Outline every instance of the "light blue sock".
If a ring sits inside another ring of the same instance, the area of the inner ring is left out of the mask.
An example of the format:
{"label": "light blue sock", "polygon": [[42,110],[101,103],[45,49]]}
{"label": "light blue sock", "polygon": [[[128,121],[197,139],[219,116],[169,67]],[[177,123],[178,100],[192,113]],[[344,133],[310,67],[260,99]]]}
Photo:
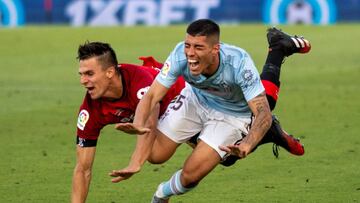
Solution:
{"label": "light blue sock", "polygon": [[162,198],[168,198],[173,195],[180,195],[185,193],[193,189],[195,187],[190,188],[186,188],[183,186],[182,185],[180,179],[180,175],[182,170],[179,170],[166,182],[161,183],[158,188],[156,192],[156,196]]}

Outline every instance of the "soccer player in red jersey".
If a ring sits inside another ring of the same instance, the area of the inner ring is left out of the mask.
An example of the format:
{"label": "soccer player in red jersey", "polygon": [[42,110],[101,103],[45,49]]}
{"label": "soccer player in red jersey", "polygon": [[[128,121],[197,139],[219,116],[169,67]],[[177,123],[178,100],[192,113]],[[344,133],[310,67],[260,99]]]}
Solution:
{"label": "soccer player in red jersey", "polygon": [[[144,66],[128,64],[118,64],[115,52],[109,44],[98,42],[91,42],[80,46],[78,51],[80,82],[87,90],[85,97],[79,111],[76,142],[77,162],[74,170],[72,196],[72,202],[85,202],[90,184],[92,166],[95,156],[97,140],[103,127],[109,124],[132,122],[137,104],[150,86],[162,65],[156,61],[151,57],[145,58],[141,58],[144,62]],[[183,79],[179,79],[172,89],[152,113],[146,125],[151,129],[155,129],[159,115],[163,113],[168,105],[175,96],[178,95],[185,85]],[[143,155],[149,153],[152,145],[154,133],[150,132],[147,136],[138,136],[137,144],[132,157],[135,166],[141,166],[146,160],[147,156],[138,156],[138,154]],[[132,162],[128,167],[133,167]]]}

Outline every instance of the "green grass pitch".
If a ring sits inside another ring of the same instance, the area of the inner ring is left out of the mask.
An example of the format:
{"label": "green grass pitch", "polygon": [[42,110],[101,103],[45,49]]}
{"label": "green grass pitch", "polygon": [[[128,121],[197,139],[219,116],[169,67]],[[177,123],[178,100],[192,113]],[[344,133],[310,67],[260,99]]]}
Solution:
{"label": "green grass pitch", "polygon": [[[196,189],[185,195],[173,198],[172,202],[195,202],[199,203],[218,202],[244,202],[248,203],[271,202],[334,202],[360,202],[360,53],[359,42],[360,24],[344,24],[331,26],[278,26],[289,33],[300,33],[308,38],[312,43],[311,53],[304,55],[296,54],[287,59],[282,68],[280,97],[275,113],[287,131],[302,139],[306,151],[304,157],[294,157],[281,149],[279,160],[273,157],[270,144],[261,147],[253,154],[229,168],[218,166],[211,174],[206,177]],[[110,42],[116,51],[120,62],[139,63],[138,56],[152,55],[161,61],[165,59],[177,42],[184,39],[185,26],[173,26],[171,27],[115,27],[109,28],[27,27],[12,29],[0,29],[0,181],[0,202],[24,202],[69,202],[70,197],[72,173],[75,162],[75,139],[77,112],[85,91],[80,85],[76,57],[78,45],[87,40]],[[145,164],[141,172],[129,180],[116,184],[111,183],[107,173],[113,169],[119,169],[126,166],[135,143],[135,137],[123,134],[108,126],[103,131],[98,144],[88,202],[93,203],[149,202],[158,184],[167,179],[178,170],[191,150],[186,146],[182,146],[171,160],[162,165]],[[222,25],[222,41],[240,46],[250,53],[257,67],[260,71],[267,55],[266,25],[246,25],[228,26]]]}

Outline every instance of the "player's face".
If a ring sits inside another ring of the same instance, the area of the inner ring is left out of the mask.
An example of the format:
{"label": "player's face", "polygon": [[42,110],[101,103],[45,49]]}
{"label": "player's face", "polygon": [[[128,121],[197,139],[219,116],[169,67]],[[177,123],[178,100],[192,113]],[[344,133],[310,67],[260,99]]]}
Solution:
{"label": "player's face", "polygon": [[204,36],[192,36],[187,34],[185,41],[185,54],[187,58],[188,62],[188,66],[191,74],[195,76],[202,74],[207,76],[215,73],[218,67],[218,63],[219,43],[212,43],[208,37]]}
{"label": "player's face", "polygon": [[103,97],[106,93],[109,88],[110,83],[110,79],[107,75],[108,70],[104,70],[101,65],[98,61],[96,57],[93,57],[88,59],[82,60],[80,61],[79,66],[80,82],[87,90],[92,99],[97,99]]}

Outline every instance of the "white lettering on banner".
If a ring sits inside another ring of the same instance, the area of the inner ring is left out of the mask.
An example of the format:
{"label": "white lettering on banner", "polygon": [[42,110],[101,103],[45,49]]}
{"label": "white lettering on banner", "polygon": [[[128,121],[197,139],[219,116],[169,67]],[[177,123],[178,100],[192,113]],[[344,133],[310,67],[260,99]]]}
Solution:
{"label": "white lettering on banner", "polygon": [[106,7],[106,3],[102,1],[89,1],[89,5],[91,9],[92,10],[96,12],[97,13],[101,12],[101,10],[102,10]]}
{"label": "white lettering on banner", "polygon": [[[71,24],[74,26],[80,26],[88,24],[93,26],[98,25],[116,25],[120,24],[129,25],[143,24],[148,25],[167,25],[173,23],[177,23],[185,21],[186,16],[186,12],[193,11],[193,20],[201,18],[208,18],[210,14],[210,9],[217,8],[220,4],[221,0],[173,0],[92,0],[85,1],[83,0],[75,0],[66,5],[66,14],[71,20]],[[124,11],[119,13],[120,9]],[[88,17],[90,12],[92,15]]]}
{"label": "white lettering on banner", "polygon": [[110,1],[99,13],[98,11],[96,16],[90,20],[89,25],[97,26],[99,25],[103,25],[110,26],[119,24],[119,22],[116,16],[116,14],[121,7],[122,6],[125,4],[123,1],[118,0],[116,1]]}
{"label": "white lettering on banner", "polygon": [[184,19],[185,17],[184,9],[186,6],[186,0],[179,0],[175,1],[171,0],[164,0],[161,2],[160,11],[160,15],[159,24],[162,25],[167,25],[171,23],[172,22],[178,22]]}
{"label": "white lettering on banner", "polygon": [[220,0],[209,0],[205,2],[196,0],[192,0],[191,3],[191,7],[194,7],[196,10],[195,14],[194,19],[199,19],[208,18],[210,14],[210,12],[209,12],[211,8],[215,8],[219,6],[220,4]]}
{"label": "white lettering on banner", "polygon": [[155,25],[157,24],[155,16],[156,16],[157,12],[157,6],[155,2],[153,1],[144,1],[134,0],[129,2],[125,10],[124,17],[124,22],[122,22],[126,25],[135,25],[140,22],[146,25]]}
{"label": "white lettering on banner", "polygon": [[66,8],[65,13],[66,11],[67,16],[71,18],[71,25],[76,26],[81,26],[85,24],[86,16],[87,2],[85,1],[77,0],[79,1],[74,1],[69,4]]}

